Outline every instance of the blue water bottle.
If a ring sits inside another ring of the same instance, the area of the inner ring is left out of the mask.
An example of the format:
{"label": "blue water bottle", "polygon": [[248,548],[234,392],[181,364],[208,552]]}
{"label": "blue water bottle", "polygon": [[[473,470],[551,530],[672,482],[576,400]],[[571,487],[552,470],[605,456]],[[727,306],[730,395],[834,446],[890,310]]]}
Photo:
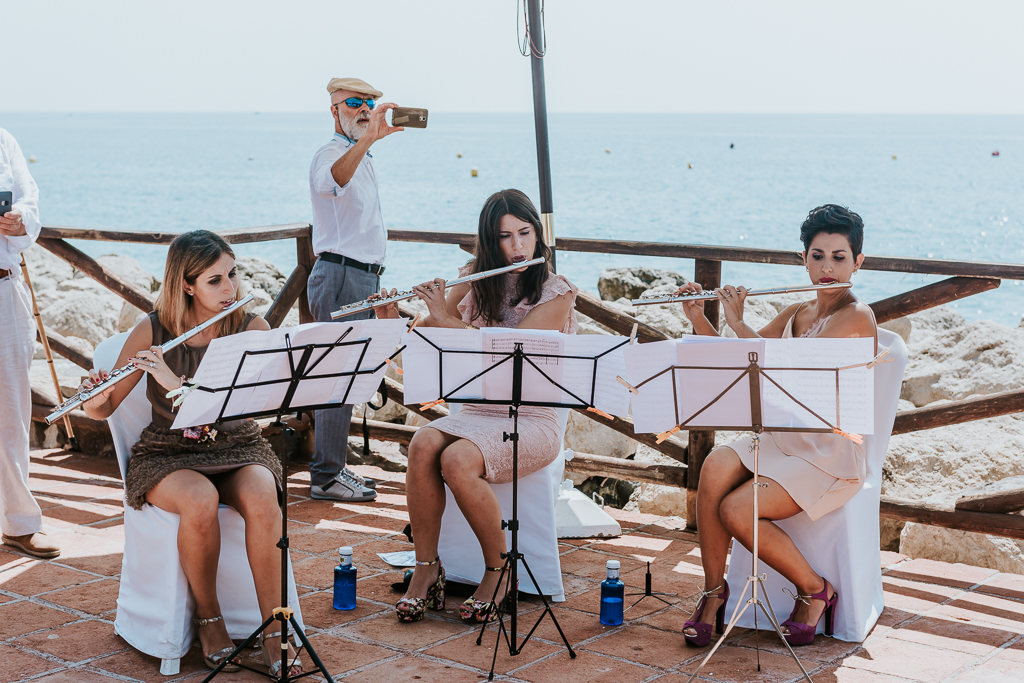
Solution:
{"label": "blue water bottle", "polygon": [[615,626],[623,624],[624,583],[619,579],[620,562],[616,560],[608,560],[606,565],[607,569],[607,578],[601,584],[600,622],[605,625]]}
{"label": "blue water bottle", "polygon": [[352,559],[353,552],[351,547],[346,546],[339,549],[340,557],[340,563],[334,570],[334,584],[333,607],[338,610],[353,610],[356,606],[356,589],[357,569],[353,566]]}

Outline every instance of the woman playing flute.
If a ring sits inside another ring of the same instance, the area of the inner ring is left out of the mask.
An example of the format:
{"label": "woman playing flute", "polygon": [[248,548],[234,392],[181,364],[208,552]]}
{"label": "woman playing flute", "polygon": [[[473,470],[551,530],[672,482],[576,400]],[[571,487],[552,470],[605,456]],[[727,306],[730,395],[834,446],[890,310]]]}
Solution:
{"label": "woman playing flute", "polygon": [[[462,620],[485,623],[494,615],[489,598],[495,594],[506,545],[499,502],[489,483],[512,482],[512,445],[500,437],[509,426],[508,407],[468,404],[456,415],[439,419],[419,429],[409,445],[407,480],[408,507],[414,538],[417,565],[406,594],[395,607],[401,621],[419,621],[427,609],[444,608],[445,573],[438,557],[438,540],[446,499],[444,485],[448,486],[481,545],[486,569],[475,594],[459,607]],[[445,280],[437,279],[414,288],[429,310],[425,326],[474,329],[482,326],[555,330],[572,334],[579,328],[574,309],[577,287],[543,263],[510,273],[453,286],[445,296]],[[543,242],[539,213],[524,193],[510,188],[489,196],[480,214],[474,260],[459,270],[460,277],[540,257],[550,262],[551,248]],[[524,406],[519,409],[519,477],[526,476],[550,464],[561,450],[561,428],[554,408]],[[379,317],[398,317],[397,305],[376,308]],[[506,581],[498,598],[507,597],[511,589]]]}
{"label": "woman playing flute", "polygon": [[[796,602],[790,618],[781,625],[787,641],[792,645],[812,644],[817,624],[824,614],[827,631],[829,635],[838,595],[832,585],[814,570],[809,559],[803,556],[788,535],[773,522],[804,512],[813,520],[843,505],[861,489],[866,474],[864,447],[837,434],[767,433],[760,440],[759,481],[763,483],[758,502],[761,559],[796,586]],[[686,642],[700,647],[709,644],[716,623],[720,629],[730,588],[723,577],[730,543],[734,538],[749,549],[753,542],[753,495],[751,485],[754,456],[748,451],[749,439],[743,439],[714,450],[703,464],[697,496],[698,534],[706,583],[699,604],[683,631]],[[743,321],[745,287],[724,286],[716,290],[727,324],[740,338],[874,337],[877,349],[877,329],[872,309],[855,298],[849,289],[818,291],[816,299],[787,307],[765,327],[756,331]],[[861,217],[845,208],[830,204],[813,209],[801,227],[804,262],[812,284],[847,282],[862,264],[863,223]],[[718,336],[718,331],[704,315],[702,302],[683,302],[685,315],[692,323],[695,334]],[[692,282],[680,288],[680,294],[701,292],[701,285]]]}
{"label": "woman playing flute", "polygon": [[[160,345],[215,316],[237,300],[238,282],[233,250],[220,236],[202,229],[178,235],[169,246],[163,283],[152,312],[140,321],[128,337],[118,359],[118,367],[133,361],[146,375],[147,396],[152,405],[152,420],[132,448],[125,478],[126,502],[137,510],[147,503],[181,516],[177,539],[181,565],[195,600],[195,621],[206,666],[214,669],[234,648],[221,615],[215,584],[220,550],[218,506],[221,502],[233,508],[244,518],[246,547],[261,613],[266,619],[280,603],[280,555],[276,547],[281,521],[277,496],[282,487],[282,465],[255,421],[248,419],[184,430],[171,428],[175,411],[167,392],[179,389],[196,371],[212,339],[248,330],[270,330],[266,320],[241,308],[184,343],[163,353]],[[82,405],[89,416],[101,420],[111,415],[144,375],[137,373]],[[280,631],[262,634],[264,660],[274,675],[280,668]],[[107,376],[106,369],[93,371],[80,389],[87,389]],[[301,672],[301,663],[296,660],[290,666],[293,676]],[[228,663],[222,671],[239,671],[237,663]]]}

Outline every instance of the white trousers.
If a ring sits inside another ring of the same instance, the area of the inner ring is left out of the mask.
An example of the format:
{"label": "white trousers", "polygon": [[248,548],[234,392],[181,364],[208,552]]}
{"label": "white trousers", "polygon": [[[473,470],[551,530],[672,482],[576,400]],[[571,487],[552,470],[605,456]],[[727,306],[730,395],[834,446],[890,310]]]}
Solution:
{"label": "white trousers", "polygon": [[31,416],[31,393],[29,377],[36,333],[27,285],[15,276],[0,279],[0,390],[0,504],[3,514],[0,518],[0,531],[12,537],[35,533],[42,530],[42,517],[40,508],[29,490],[29,432]]}

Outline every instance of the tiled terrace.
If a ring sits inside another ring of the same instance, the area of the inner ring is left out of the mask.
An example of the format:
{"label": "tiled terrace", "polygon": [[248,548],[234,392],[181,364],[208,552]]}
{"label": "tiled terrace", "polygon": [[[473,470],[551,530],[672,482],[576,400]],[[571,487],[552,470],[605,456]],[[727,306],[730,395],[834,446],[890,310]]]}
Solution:
{"label": "tiled terrace", "polygon": [[[159,674],[159,662],[132,649],[112,631],[123,544],[120,479],[113,458],[89,457],[62,451],[32,452],[32,484],[44,509],[47,531],[60,541],[64,554],[54,561],[38,561],[10,551],[0,551],[0,679],[94,683],[113,681],[200,681],[206,674],[196,646],[182,662],[181,675],[167,679]],[[363,467],[363,473],[380,479],[378,501],[365,505],[340,505],[308,499],[308,474],[296,470],[290,477],[293,562],[307,631],[336,681],[418,681],[471,682],[485,679],[494,646],[493,634],[477,648],[474,629],[460,623],[455,607],[461,598],[450,596],[445,613],[434,613],[424,622],[403,625],[393,617],[391,584],[403,575],[382,563],[375,553],[411,548],[401,533],[407,519],[403,476]],[[822,637],[798,652],[815,681],[852,683],[866,681],[955,681],[993,683],[1024,680],[1024,577],[962,565],[951,565],[882,553],[887,608],[865,644],[846,643]],[[695,539],[669,519],[614,511],[622,524],[624,537],[607,541],[574,541],[563,543],[562,563],[568,600],[556,608],[557,617],[580,656],[571,661],[547,618],[528,647],[514,659],[499,651],[496,680],[571,683],[683,683],[704,652],[686,647],[679,632],[685,613],[649,598],[628,613],[623,627],[603,627],[597,620],[599,585],[608,557],[622,561],[624,582],[634,590],[643,590],[645,560],[652,559],[655,589],[679,594],[670,600],[689,611],[702,579]],[[756,673],[752,632],[738,632],[704,672],[703,681],[799,681],[796,665],[767,633],[760,636],[762,673]],[[353,545],[360,572],[358,608],[350,613],[332,610],[330,589],[338,546]],[[219,681],[268,680],[245,671],[217,678]],[[536,612],[540,602],[528,601],[520,609]]]}

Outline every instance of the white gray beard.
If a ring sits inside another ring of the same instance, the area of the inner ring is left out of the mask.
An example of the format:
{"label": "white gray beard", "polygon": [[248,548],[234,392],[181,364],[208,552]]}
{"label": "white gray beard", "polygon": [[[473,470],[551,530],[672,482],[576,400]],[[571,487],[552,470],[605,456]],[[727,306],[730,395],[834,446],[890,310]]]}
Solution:
{"label": "white gray beard", "polygon": [[368,127],[369,121],[358,122],[347,120],[342,121],[341,126],[344,134],[350,139],[354,141],[358,141],[366,131]]}

